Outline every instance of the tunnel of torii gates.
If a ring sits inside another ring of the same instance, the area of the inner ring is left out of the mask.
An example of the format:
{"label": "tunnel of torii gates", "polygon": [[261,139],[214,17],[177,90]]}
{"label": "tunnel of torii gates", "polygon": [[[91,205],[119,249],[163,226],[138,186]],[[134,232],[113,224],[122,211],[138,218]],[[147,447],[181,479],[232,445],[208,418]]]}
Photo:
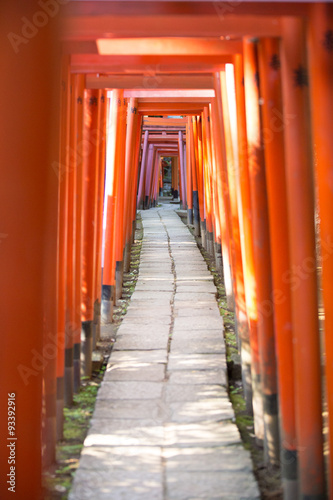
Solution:
{"label": "tunnel of torii gates", "polygon": [[[16,472],[16,498],[39,499],[42,468],[54,461],[56,440],[62,438],[63,406],[70,405],[83,375],[90,376],[92,348],[99,337],[99,322],[112,322],[113,307],[121,297],[122,275],[128,269],[137,208],[149,208],[158,202],[161,157],[172,157],[174,186],[194,228],[224,278],[229,308],[235,310],[246,404],[253,409],[256,439],[264,446],[266,464],[281,463],[285,499],[322,499],[333,495],[333,326],[333,5],[329,3],[218,1],[91,2],[51,0],[17,2],[1,1],[1,60],[5,69],[1,79],[2,112],[0,205],[1,301],[2,344],[1,351],[1,432],[0,469],[3,474]],[[0,486],[1,498],[9,498],[10,492],[3,475]],[[15,467],[9,469],[10,445],[15,451]]]}

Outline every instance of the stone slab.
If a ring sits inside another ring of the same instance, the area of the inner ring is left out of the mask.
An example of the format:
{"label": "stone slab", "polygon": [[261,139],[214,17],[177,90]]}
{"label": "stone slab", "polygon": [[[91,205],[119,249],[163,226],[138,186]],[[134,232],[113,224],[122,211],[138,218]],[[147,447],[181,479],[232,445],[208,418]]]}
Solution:
{"label": "stone slab", "polygon": [[97,395],[97,399],[123,399],[127,400],[136,399],[151,399],[162,398],[163,382],[132,381],[113,381],[111,382],[105,381],[100,388]]}
{"label": "stone slab", "polygon": [[233,409],[227,406],[223,400],[219,398],[212,398],[209,399],[194,401],[174,402],[169,404],[171,416],[170,422],[185,423],[192,423],[212,421],[216,422],[220,422],[224,420],[229,420],[233,419],[234,415]]}
{"label": "stone slab", "polygon": [[183,370],[180,378],[178,371],[169,373],[169,380],[170,384],[177,384],[181,385],[194,384],[217,384],[227,386],[227,373],[226,369],[221,368],[216,370]]}
{"label": "stone slab", "polygon": [[205,307],[196,307],[195,303],[193,307],[183,307],[177,302],[174,308],[174,317],[184,317],[203,316],[203,317],[207,316],[220,319],[220,322],[222,319],[220,313],[216,304],[212,303]]}
{"label": "stone slab", "polygon": [[216,337],[209,338],[207,335],[203,338],[186,338],[186,339],[177,337],[172,339],[171,346],[171,354],[197,354],[210,354],[214,353],[219,354],[225,354],[226,352],[224,341],[222,339],[222,330],[221,332],[221,338],[217,339]]}
{"label": "stone slab", "polygon": [[225,356],[221,354],[189,354],[185,356],[184,354],[176,354],[170,353],[169,357],[168,370],[169,372],[182,370],[206,370],[206,369],[210,370],[219,369],[225,366],[226,362]]}
{"label": "stone slab", "polygon": [[145,323],[147,322],[140,323],[136,323],[136,324],[132,322],[126,323],[123,322],[120,326],[118,332],[118,336],[119,334],[126,335],[133,335],[135,334],[145,336],[150,336],[154,334],[157,336],[163,336],[169,334],[170,327],[168,323],[166,324],[155,322],[157,323]]}
{"label": "stone slab", "polygon": [[146,363],[138,361],[135,365],[134,363],[128,364],[123,362],[116,364],[109,365],[105,373],[104,378],[105,381],[117,381],[115,380],[124,381],[128,380],[137,381],[149,381],[160,382],[165,379],[165,369],[166,365],[161,363]]}
{"label": "stone slab", "polygon": [[239,472],[235,474],[219,472],[181,472],[177,472],[167,473],[167,500],[197,500],[201,499],[208,500],[260,500],[258,488],[252,474]]}
{"label": "stone slab", "polygon": [[165,427],[165,442],[167,446],[188,447],[203,447],[228,446],[241,443],[239,432],[235,424],[228,422],[206,422],[208,421],[200,423],[180,424],[181,423],[167,424]]}
{"label": "stone slab", "polygon": [[117,339],[114,345],[113,349],[114,351],[133,350],[137,351],[140,350],[156,350],[167,349],[169,335],[151,335],[148,337],[137,335],[127,335],[121,336],[117,335]]}
{"label": "stone slab", "polygon": [[214,293],[212,292],[199,292],[181,291],[177,290],[175,298],[175,301],[190,301],[195,302],[204,300],[207,301],[211,300],[212,302],[216,303],[216,289]]}
{"label": "stone slab", "polygon": [[139,366],[139,363],[167,363],[167,352],[164,350],[155,350],[153,351],[117,351],[113,352],[109,361],[108,367],[114,364],[123,363],[128,367],[133,366]]}
{"label": "stone slab", "polygon": [[191,384],[187,385],[177,384],[172,384],[170,383],[166,385],[165,394],[166,402],[172,402],[201,401],[210,400],[213,398],[218,398],[223,404],[224,407],[230,409],[231,405],[229,399],[225,393],[225,388],[220,385],[215,385],[211,384],[207,385],[201,384],[203,385]]}
{"label": "stone slab", "polygon": [[166,465],[167,472],[177,471],[196,472],[247,472],[252,473],[252,462],[250,458],[250,453],[244,449],[243,445],[235,445],[227,447],[195,448],[162,448],[162,455]]}
{"label": "stone slab", "polygon": [[128,400],[124,399],[120,400],[97,399],[94,414],[94,419],[130,419],[141,420],[152,419],[160,424],[171,418],[171,410],[161,399],[141,400],[134,400],[136,399]]}
{"label": "stone slab", "polygon": [[87,447],[82,450],[80,461],[80,467],[85,469],[113,471],[118,470],[127,470],[130,468],[134,471],[140,471],[144,472],[148,469],[150,473],[160,474],[162,469],[161,459],[162,455],[162,448],[158,447],[136,447]]}
{"label": "stone slab", "polygon": [[165,441],[165,431],[162,423],[154,419],[137,420],[129,419],[110,420],[108,419],[96,419],[92,418],[91,425],[83,446],[162,446]]}
{"label": "stone slab", "polygon": [[161,474],[148,472],[143,476],[142,472],[123,471],[119,471],[111,474],[111,471],[100,471],[92,470],[88,471],[84,469],[77,471],[72,490],[68,500],[89,500],[93,499],[104,500],[135,500],[163,500],[163,484],[161,478]]}
{"label": "stone slab", "polygon": [[153,299],[163,299],[171,301],[172,293],[171,291],[151,291],[147,290],[143,291],[139,290],[135,290],[135,298],[139,299],[140,300],[145,300],[147,301]]}
{"label": "stone slab", "polygon": [[221,332],[223,328],[223,318],[219,315],[205,315],[207,316],[183,317],[176,317],[174,321],[174,325],[175,329],[196,329],[215,330],[221,328]]}

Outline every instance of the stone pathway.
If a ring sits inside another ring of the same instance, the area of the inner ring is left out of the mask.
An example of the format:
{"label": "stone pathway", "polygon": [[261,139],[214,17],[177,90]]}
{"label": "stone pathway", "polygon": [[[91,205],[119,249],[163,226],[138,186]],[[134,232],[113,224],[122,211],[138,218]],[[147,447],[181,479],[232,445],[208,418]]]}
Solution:
{"label": "stone pathway", "polygon": [[249,452],[243,448],[226,388],[226,363],[222,321],[215,297],[216,290],[212,278],[192,236],[172,209],[153,209],[142,212],[144,235],[138,281],[125,317],[120,327],[104,380],[99,391],[90,430],[84,444],[79,467],[76,473],[69,500],[196,500],[201,499],[252,500],[261,498],[253,474]]}

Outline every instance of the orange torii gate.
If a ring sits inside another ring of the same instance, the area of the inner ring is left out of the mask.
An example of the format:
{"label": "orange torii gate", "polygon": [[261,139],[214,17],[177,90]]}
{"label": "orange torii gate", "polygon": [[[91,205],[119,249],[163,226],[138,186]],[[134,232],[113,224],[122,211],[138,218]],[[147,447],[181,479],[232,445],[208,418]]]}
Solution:
{"label": "orange torii gate", "polygon": [[[122,90],[142,85],[142,89],[214,89],[216,94],[201,100],[138,97],[137,128],[144,114],[184,115],[187,126],[187,193],[192,192],[193,222],[210,252],[222,245],[225,283],[229,283],[229,306],[235,297],[236,314],[242,312],[244,327],[248,322],[249,340],[241,333],[242,346],[251,347],[253,375],[264,378],[266,437],[273,436],[277,410],[273,364],[276,351],[284,493],[285,499],[325,498],[323,442],[321,356],[325,361],[330,454],[333,446],[331,277],[332,245],[332,138],[332,7],[326,3],[250,2],[187,2],[186,9],[175,2],[156,2],[69,2],[62,36],[65,54],[62,71],[50,65],[54,25],[42,28],[33,40],[8,38],[7,25],[3,30],[6,43],[1,53],[8,69],[1,83],[3,94],[14,98],[4,104],[3,164],[16,166],[5,169],[2,182],[3,224],[1,249],[7,266],[2,275],[4,305],[5,355],[2,360],[3,380],[10,379],[21,402],[20,411],[29,416],[16,460],[22,469],[21,481],[29,483],[31,498],[38,498],[40,487],[40,439],[42,390],[46,407],[47,430],[44,437],[49,462],[54,454],[56,420],[60,437],[64,396],[70,404],[74,381],[78,389],[79,315],[76,307],[81,301],[81,277],[83,273],[83,303],[89,314],[83,321],[97,321],[99,288],[103,162],[103,151],[90,164],[84,154],[84,137],[93,132],[83,123],[84,87],[98,100],[98,89],[113,88],[119,93],[121,110],[111,109],[109,137],[115,148],[114,193],[109,194],[103,284],[103,315],[111,321],[111,288],[115,302],[120,297],[125,245],[135,216],[136,183],[129,182],[128,171],[136,180],[141,138],[128,118],[128,103]],[[317,266],[314,200],[319,207],[326,353],[320,353],[318,321]],[[14,25],[23,15],[33,19],[35,4],[28,0],[19,7],[3,0],[4,20]],[[236,106],[224,82],[224,64],[234,63]],[[51,85],[61,79],[61,115],[54,118],[55,100]],[[82,255],[79,218],[83,212],[83,234],[89,232],[89,220],[97,223],[88,245],[85,238]],[[30,100],[21,97],[22,74],[28,96],[39,90],[39,105],[33,109],[33,123]],[[14,277],[19,284],[21,303],[17,308],[17,294],[11,292]],[[85,173],[91,173],[90,181],[80,178],[80,157],[84,159]],[[57,117],[60,121],[60,155],[56,152],[56,137]],[[17,248],[25,248],[27,260],[17,259]],[[277,445],[267,453],[268,460],[276,460]],[[332,497],[333,467],[330,459],[329,480]],[[232,155],[237,167],[235,175],[228,165]],[[155,164],[165,150],[155,147]],[[50,331],[58,349],[50,352]],[[7,354],[15,350],[16,367]],[[149,187],[156,186],[157,175],[149,180]],[[18,335],[22,324],[26,324],[24,337]],[[56,222],[58,216],[58,239],[56,256]],[[1,451],[1,465],[5,467],[5,454]],[[258,145],[255,156],[248,146]],[[87,203],[80,201],[81,187]],[[103,121],[102,111],[93,119]],[[19,139],[22,151],[13,147]],[[7,498],[7,490],[1,489],[1,497]],[[260,155],[258,172],[253,168]],[[132,132],[126,135],[126,120]],[[216,245],[210,245],[213,230]],[[4,434],[7,421],[1,420]],[[249,371],[249,360],[242,370]],[[256,120],[255,136],[251,132]]]}

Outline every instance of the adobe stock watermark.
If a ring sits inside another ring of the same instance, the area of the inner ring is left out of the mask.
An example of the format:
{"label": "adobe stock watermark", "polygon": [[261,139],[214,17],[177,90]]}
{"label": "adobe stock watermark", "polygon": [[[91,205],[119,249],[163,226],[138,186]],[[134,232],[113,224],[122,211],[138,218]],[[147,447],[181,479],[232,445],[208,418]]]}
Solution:
{"label": "adobe stock watermark", "polygon": [[1,244],[8,236],[8,234],[4,233],[0,233],[0,246]]}
{"label": "adobe stock watermark", "polygon": [[[53,361],[58,357],[58,348],[65,349],[68,339],[72,337],[74,332],[81,331],[81,322],[67,321],[64,326],[64,329],[58,333],[47,332],[46,339],[44,336],[43,346],[41,352],[36,349],[31,349],[31,360],[28,365],[18,364],[17,369],[26,387],[29,383],[31,377],[37,376],[44,371],[49,362]],[[95,302],[91,297],[87,297],[87,309],[94,307]],[[79,305],[76,311],[81,313],[81,308]]]}
{"label": "adobe stock watermark", "polygon": [[243,3],[244,0],[233,0],[225,1],[213,0],[213,4],[217,14],[220,20],[224,20],[226,14],[231,14],[236,10],[239,5]]}
{"label": "adobe stock watermark", "polygon": [[[282,281],[285,283],[290,285],[290,290],[293,291],[297,290],[302,284],[306,280],[312,275],[317,272],[317,260],[315,256],[309,256],[304,259],[301,264],[292,266],[291,269],[285,271],[282,276]],[[286,297],[282,290],[278,289],[274,289],[271,294],[271,298],[264,301],[258,305],[258,313],[264,317],[268,317],[273,314],[275,305],[281,305],[285,303]],[[323,253],[321,257],[321,261],[324,262],[333,254],[333,242],[329,236],[326,240],[322,242],[322,249]]]}
{"label": "adobe stock watermark", "polygon": [[50,361],[54,361],[57,357],[58,353],[58,348],[60,347],[64,349],[67,343],[67,338],[71,336],[74,331],[82,327],[76,324],[68,323],[62,336],[60,342],[57,334],[48,333],[47,340],[44,344],[41,352],[39,352],[35,349],[31,349],[31,362],[29,366],[22,364],[18,365],[17,369],[26,387],[29,384],[30,378],[42,373]]}
{"label": "adobe stock watermark", "polygon": [[60,12],[60,6],[68,4],[71,0],[38,0],[38,6],[42,9],[36,11],[30,20],[26,16],[21,17],[22,25],[20,33],[8,32],[7,37],[15,53],[18,54],[22,44],[25,45],[38,34],[39,30],[45,27],[48,23],[50,19],[55,17]]}
{"label": "adobe stock watermark", "polygon": [[60,181],[66,173],[70,173],[74,171],[77,167],[81,165],[84,159],[89,157],[93,150],[92,148],[98,146],[98,144],[106,140],[106,134],[104,130],[98,129],[93,129],[89,134],[90,140],[84,139],[79,143],[76,149],[73,148],[67,145],[66,150],[66,155],[68,160],[64,163],[57,161],[53,161],[51,166]]}

